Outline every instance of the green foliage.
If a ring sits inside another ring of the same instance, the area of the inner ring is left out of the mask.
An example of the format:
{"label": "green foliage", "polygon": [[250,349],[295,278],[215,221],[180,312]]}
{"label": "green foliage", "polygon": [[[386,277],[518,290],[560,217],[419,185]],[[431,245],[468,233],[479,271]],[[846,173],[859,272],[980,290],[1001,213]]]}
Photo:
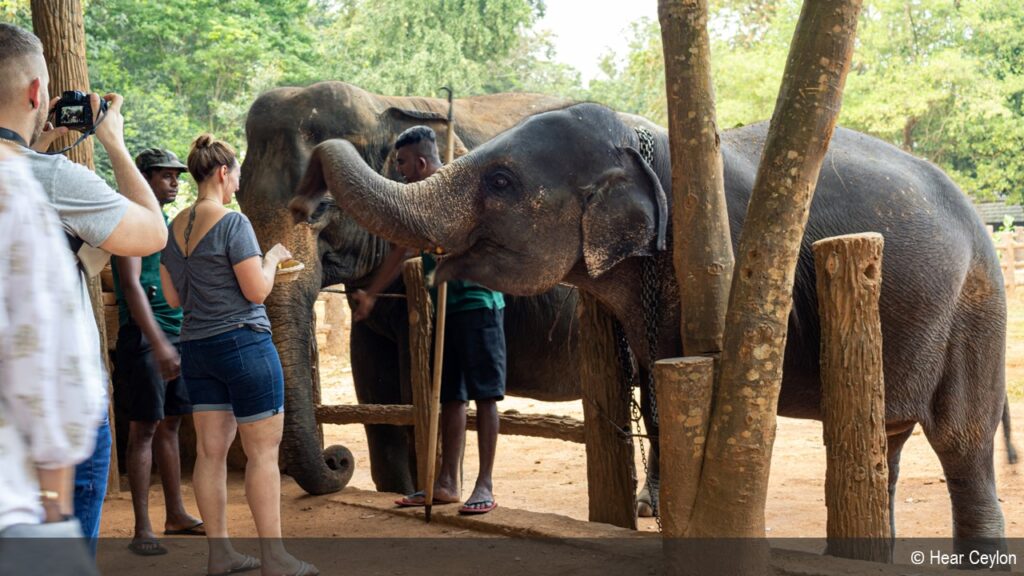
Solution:
{"label": "green foliage", "polygon": [[[980,201],[1003,197],[1018,203],[1024,189],[1024,73],[1024,2],[995,3],[978,0],[866,0],[858,30],[858,43],[846,85],[840,124],[870,133],[940,165],[969,194]],[[800,5],[800,0],[712,0],[712,61],[719,125],[726,128],[770,118],[773,110]],[[602,67],[608,78],[591,83],[591,96],[615,108],[641,114],[664,124],[666,119],[660,30],[656,21],[634,24],[629,53],[620,58],[606,54]]]}
{"label": "green foliage", "polygon": [[[260,92],[276,85],[304,85],[327,79],[345,80],[374,92],[398,95],[437,95],[440,85],[453,85],[458,95],[531,90],[599,102],[666,124],[661,37],[657,21],[641,20],[630,25],[628,52],[598,55],[603,76],[583,89],[578,71],[556,62],[551,35],[533,29],[546,8],[541,0],[235,0],[86,0],[85,11],[91,84],[96,91],[117,91],[125,96],[126,136],[130,150],[162,145],[184,156],[193,137],[207,130],[242,148],[246,110]],[[975,0],[865,0],[853,65],[847,81],[840,123],[867,132],[941,165],[964,190],[980,201],[1002,197],[1018,202],[1024,190],[1024,40],[1024,3]],[[711,0],[712,61],[719,125],[728,128],[767,119],[772,114],[801,0]],[[28,0],[0,0],[0,20],[31,27]],[[109,164],[100,151],[97,160],[100,172],[109,175]]]}
{"label": "green foliage", "polygon": [[[569,95],[580,94],[578,71],[552,61],[553,46],[549,35],[535,33],[531,27],[544,12],[543,0],[392,0],[386,3],[364,0],[88,0],[84,6],[91,88],[98,92],[117,92],[124,95],[125,137],[132,152],[151,146],[168,147],[184,159],[195,136],[208,131],[234,145],[244,155],[244,123],[248,108],[261,91],[281,85],[307,85],[320,80],[344,80],[379,93],[401,95],[437,95],[441,85],[450,84],[458,96],[503,91],[539,91]],[[32,28],[28,0],[0,0],[0,20]],[[113,183],[108,160],[97,146],[97,171]],[[191,198],[187,190],[180,203]]]}

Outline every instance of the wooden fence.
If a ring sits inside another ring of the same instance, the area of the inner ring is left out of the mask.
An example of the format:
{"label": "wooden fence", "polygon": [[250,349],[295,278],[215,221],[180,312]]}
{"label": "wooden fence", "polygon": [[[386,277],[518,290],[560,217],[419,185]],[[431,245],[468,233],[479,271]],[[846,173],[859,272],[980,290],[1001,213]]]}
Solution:
{"label": "wooden fence", "polygon": [[[597,307],[596,301],[584,298],[576,312],[581,324],[580,364],[585,417],[583,422],[570,417],[536,414],[500,414],[500,433],[546,438],[586,444],[590,520],[636,529],[635,476],[632,441],[623,431],[628,430],[629,408],[623,397],[614,340],[608,315]],[[424,282],[420,258],[407,261],[403,273],[406,286],[410,336],[410,375],[413,403],[409,405],[318,405],[315,410],[319,424],[383,424],[413,427],[417,457],[417,473],[421,490],[425,479],[429,412],[428,403],[431,387],[431,348],[433,337],[433,307]],[[475,413],[470,409],[467,414],[467,429],[476,429]]]}
{"label": "wooden fence", "polygon": [[995,232],[990,224],[988,230],[998,252],[1006,289],[1009,294],[1014,293],[1018,284],[1017,271],[1024,271],[1024,228],[1019,228],[1012,231]]}

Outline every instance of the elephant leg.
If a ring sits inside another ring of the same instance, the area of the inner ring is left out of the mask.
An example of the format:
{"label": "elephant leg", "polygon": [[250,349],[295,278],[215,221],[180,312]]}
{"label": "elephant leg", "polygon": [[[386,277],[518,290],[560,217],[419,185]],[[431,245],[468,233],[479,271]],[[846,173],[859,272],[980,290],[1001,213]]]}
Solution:
{"label": "elephant leg", "polygon": [[[397,404],[402,402],[400,386],[398,351],[395,343],[376,333],[362,323],[355,323],[352,329],[351,344],[351,361],[357,398],[361,404]],[[365,425],[370,456],[371,476],[378,491],[402,493],[411,493],[414,489],[413,476],[409,464],[411,446],[406,428],[386,425]]]}
{"label": "elephant leg", "polygon": [[891,435],[887,437],[888,492],[889,496],[890,528],[890,533],[894,545],[896,536],[895,517],[896,489],[899,475],[901,454],[903,447],[912,434],[915,425],[911,425],[907,430]]}
{"label": "elephant leg", "polygon": [[650,449],[647,455],[648,468],[644,485],[637,496],[637,513],[639,517],[656,517],[659,512],[660,465],[658,440],[659,434],[658,425],[653,421],[652,408],[652,400],[647,378],[647,371],[642,368],[638,372],[638,378],[641,394],[641,409],[646,430],[650,440]]}

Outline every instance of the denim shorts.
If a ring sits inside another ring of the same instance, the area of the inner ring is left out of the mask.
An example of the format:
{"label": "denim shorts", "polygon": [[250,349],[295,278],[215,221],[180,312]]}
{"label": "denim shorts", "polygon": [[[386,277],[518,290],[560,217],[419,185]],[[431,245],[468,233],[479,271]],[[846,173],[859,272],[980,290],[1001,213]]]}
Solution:
{"label": "denim shorts", "polygon": [[283,412],[284,396],[284,380],[279,356],[269,333],[243,327],[228,332],[202,339],[182,342],[182,375],[186,383],[194,412],[213,411],[232,411],[239,423],[254,422]]}

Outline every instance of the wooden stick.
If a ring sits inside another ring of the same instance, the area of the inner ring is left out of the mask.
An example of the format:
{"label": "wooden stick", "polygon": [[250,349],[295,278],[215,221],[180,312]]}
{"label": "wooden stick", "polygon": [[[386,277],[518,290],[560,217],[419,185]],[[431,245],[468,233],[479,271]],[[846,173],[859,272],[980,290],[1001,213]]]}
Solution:
{"label": "wooden stick", "polygon": [[[440,393],[443,359],[447,290],[447,283],[442,283],[438,286],[437,295],[437,314],[435,334],[434,363],[434,374],[430,410],[430,419],[427,469],[428,473],[425,494],[425,520],[429,524],[431,517],[437,448],[438,423],[440,408]],[[447,124],[446,159],[445,164],[451,164],[454,154],[453,91],[448,87],[443,87],[448,93],[449,106]]]}

